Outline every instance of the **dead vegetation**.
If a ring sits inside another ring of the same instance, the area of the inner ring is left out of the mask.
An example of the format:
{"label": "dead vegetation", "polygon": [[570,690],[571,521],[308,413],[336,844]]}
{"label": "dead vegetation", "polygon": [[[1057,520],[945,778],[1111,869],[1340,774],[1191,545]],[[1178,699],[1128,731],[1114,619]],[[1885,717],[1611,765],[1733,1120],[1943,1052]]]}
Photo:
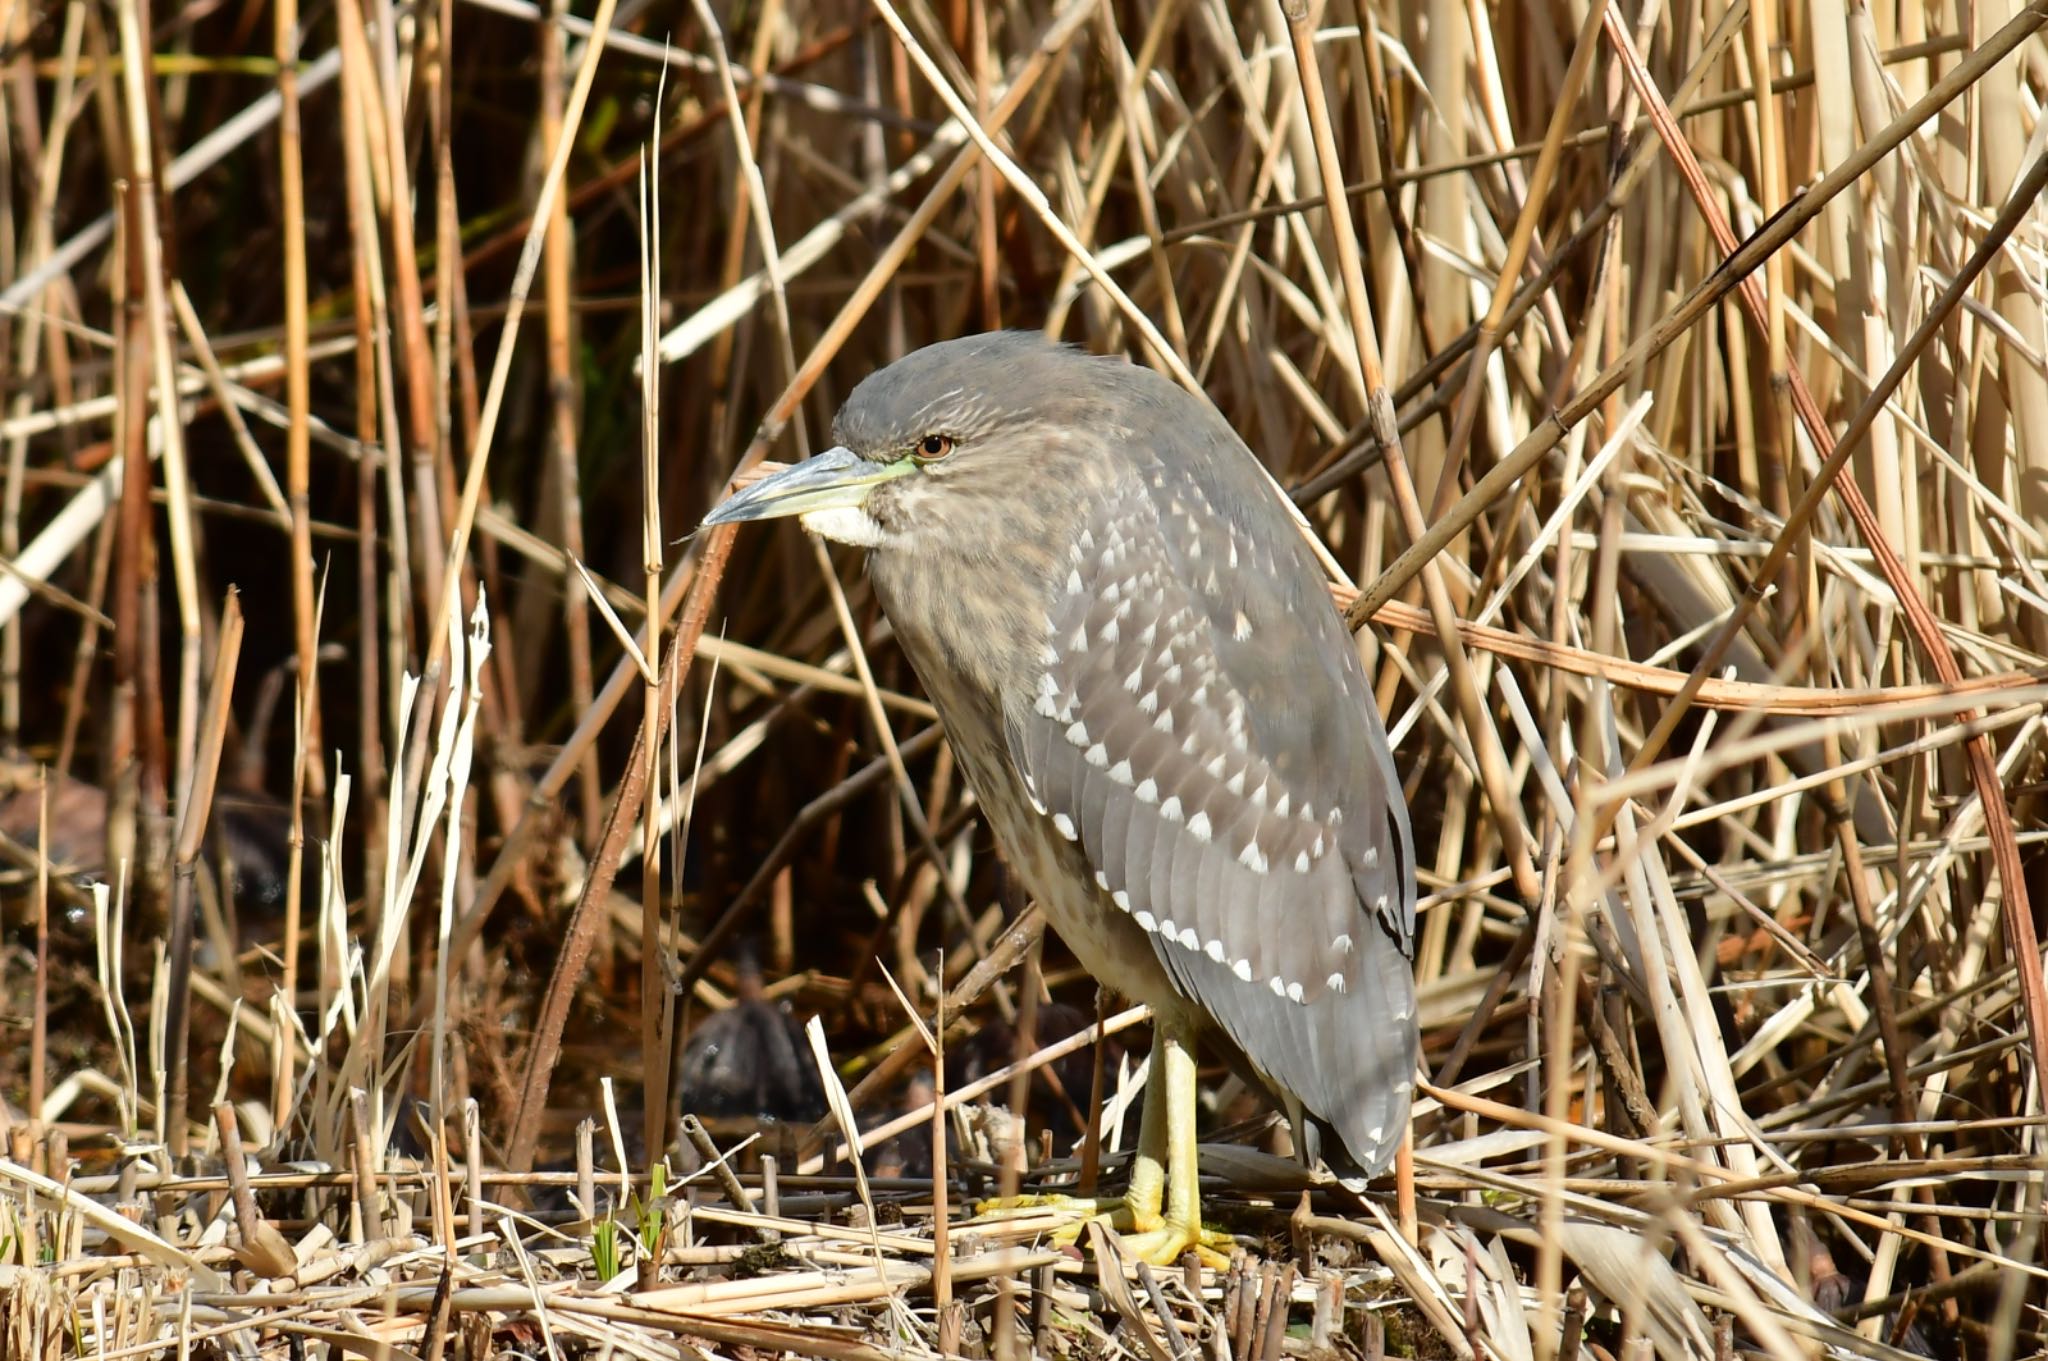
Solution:
{"label": "dead vegetation", "polygon": [[[2041,865],[2048,633],[2047,0],[1628,6],[938,0],[729,4],[15,2],[0,6],[0,360],[7,368],[0,540],[0,733],[17,754],[0,823],[11,878],[0,970],[0,1355],[680,1355],[1566,1356],[2018,1356],[2043,1350]],[[1095,1000],[1000,875],[972,802],[858,572],[792,531],[683,538],[728,481],[816,447],[845,388],[908,347],[992,325],[1029,326],[1156,365],[1216,400],[1326,544],[1394,734],[1420,841],[1425,1090],[1414,1123],[1414,1200],[1303,1181],[1256,1098],[1221,1080],[1203,1170],[1245,1251],[1227,1272],[1158,1271],[1054,1244],[1051,1220],[973,1221],[977,1195],[1116,1176],[1143,1016]]]}

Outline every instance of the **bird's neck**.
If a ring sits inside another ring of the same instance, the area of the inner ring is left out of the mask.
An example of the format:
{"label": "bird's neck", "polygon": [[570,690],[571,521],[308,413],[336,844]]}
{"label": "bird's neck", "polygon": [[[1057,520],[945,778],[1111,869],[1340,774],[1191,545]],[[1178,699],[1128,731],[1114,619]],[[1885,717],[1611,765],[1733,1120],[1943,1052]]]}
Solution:
{"label": "bird's neck", "polygon": [[985,543],[935,543],[925,538],[915,549],[883,548],[870,554],[870,573],[878,598],[909,658],[944,715],[950,699],[999,711],[1004,695],[1030,694],[1029,664],[1044,633],[1053,554],[1043,546],[1030,545],[998,555]]}

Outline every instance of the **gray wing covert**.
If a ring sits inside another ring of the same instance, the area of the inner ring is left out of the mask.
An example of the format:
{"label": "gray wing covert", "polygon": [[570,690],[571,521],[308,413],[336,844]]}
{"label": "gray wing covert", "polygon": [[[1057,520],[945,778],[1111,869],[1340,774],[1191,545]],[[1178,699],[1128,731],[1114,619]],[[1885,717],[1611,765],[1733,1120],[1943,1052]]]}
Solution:
{"label": "gray wing covert", "polygon": [[1376,718],[1342,626],[1328,602],[1291,600],[1288,573],[1253,557],[1263,536],[1244,532],[1210,508],[1128,486],[1102,503],[1072,548],[1048,603],[1033,704],[1010,718],[1010,741],[1037,810],[1082,851],[1108,901],[1143,927],[1167,971],[1278,1089],[1335,1128],[1356,1161],[1370,1172],[1383,1167],[1404,1128],[1415,1057],[1413,980],[1407,961],[1413,929],[1412,854],[1391,773],[1368,739]]}

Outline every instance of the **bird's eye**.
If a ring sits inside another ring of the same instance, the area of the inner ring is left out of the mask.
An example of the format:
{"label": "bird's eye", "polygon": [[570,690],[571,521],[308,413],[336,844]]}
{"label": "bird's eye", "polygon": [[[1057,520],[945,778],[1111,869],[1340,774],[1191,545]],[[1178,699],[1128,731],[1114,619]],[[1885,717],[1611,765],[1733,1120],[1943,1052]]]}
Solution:
{"label": "bird's eye", "polygon": [[942,459],[954,450],[954,440],[949,436],[938,434],[928,434],[921,439],[916,447],[920,458],[928,461]]}

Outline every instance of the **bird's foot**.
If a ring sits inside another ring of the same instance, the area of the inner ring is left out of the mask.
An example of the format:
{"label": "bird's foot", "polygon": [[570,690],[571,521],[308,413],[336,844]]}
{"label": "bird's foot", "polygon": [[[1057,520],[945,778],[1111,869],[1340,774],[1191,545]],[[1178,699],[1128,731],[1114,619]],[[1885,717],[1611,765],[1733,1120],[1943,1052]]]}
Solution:
{"label": "bird's foot", "polygon": [[1171,1266],[1180,1262],[1186,1253],[1193,1251],[1203,1266],[1218,1270],[1228,1269],[1231,1251],[1236,1245],[1233,1236],[1227,1232],[1199,1223],[1181,1223],[1163,1220],[1158,1227],[1148,1231],[1123,1234],[1120,1239],[1121,1248],[1127,1254],[1154,1266]]}
{"label": "bird's foot", "polygon": [[1206,1267],[1224,1269],[1236,1240],[1226,1231],[1196,1222],[1177,1222],[1161,1214],[1157,1206],[1147,1207],[1123,1198],[1074,1197],[1057,1194],[1033,1194],[978,1202],[975,1222],[1002,1222],[1047,1216],[1061,1221],[1050,1226],[1049,1237],[1056,1246],[1074,1246],[1090,1223],[1100,1223],[1117,1237],[1124,1253],[1155,1266],[1173,1266],[1191,1249]]}

